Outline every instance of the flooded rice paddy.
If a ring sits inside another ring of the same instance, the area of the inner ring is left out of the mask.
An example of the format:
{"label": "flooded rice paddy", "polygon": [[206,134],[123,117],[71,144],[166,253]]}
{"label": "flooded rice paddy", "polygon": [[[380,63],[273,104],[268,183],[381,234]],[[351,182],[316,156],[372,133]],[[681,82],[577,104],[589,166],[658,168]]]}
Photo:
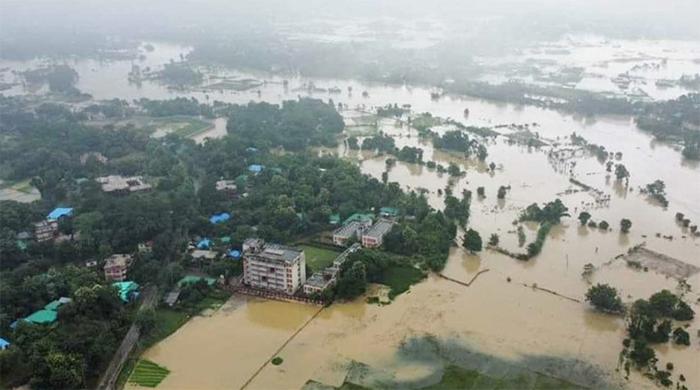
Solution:
{"label": "flooded rice paddy", "polygon": [[[616,369],[626,326],[621,318],[597,313],[583,303],[585,292],[592,283],[609,283],[620,290],[625,302],[646,297],[663,288],[676,289],[678,281],[652,269],[647,272],[629,267],[618,256],[637,244],[692,265],[700,267],[700,240],[675,221],[675,212],[682,212],[695,223],[700,222],[700,166],[683,159],[673,146],[657,142],[637,128],[630,118],[600,117],[593,119],[546,110],[454,96],[431,100],[429,89],[366,84],[347,80],[312,80],[316,88],[340,87],[341,93],[311,92],[303,87],[311,80],[292,78],[285,89],[279,77],[266,76],[260,88],[246,91],[210,91],[176,92],[154,83],[133,86],[125,80],[131,65],[124,61],[104,63],[87,62],[78,66],[81,78],[78,87],[98,99],[145,97],[159,99],[191,95],[203,101],[219,100],[229,102],[267,101],[275,103],[308,95],[344,104],[346,115],[391,103],[410,104],[414,112],[455,119],[471,127],[537,123],[533,130],[551,143],[566,144],[572,132],[622,155],[621,161],[632,174],[628,185],[616,181],[594,157],[584,154],[574,158],[575,165],[549,157],[550,145],[538,149],[509,144],[503,136],[487,142],[489,155],[484,163],[435,150],[411,129],[386,120],[379,123],[379,129],[395,137],[397,146],[416,146],[424,149],[424,160],[459,164],[467,175],[454,180],[453,193],[485,187],[486,198],[472,197],[470,225],[484,237],[497,232],[505,249],[521,251],[513,222],[526,205],[561,198],[573,215],[551,230],[540,255],[525,263],[487,249],[475,256],[453,247],[444,275],[465,282],[484,270],[469,288],[434,275],[384,306],[366,304],[363,299],[326,308],[237,296],[211,315],[194,318],[174,334],[144,353],[144,357],[168,368],[172,372],[158,387],[166,389],[216,389],[231,388],[270,389],[301,389],[309,380],[337,387],[346,380],[372,387],[419,387],[438,382],[446,365],[454,364],[489,372],[506,371],[545,374],[591,388],[616,387],[643,388],[655,385],[635,374],[627,382]],[[444,200],[437,191],[448,186],[449,176],[423,166],[399,162],[388,172],[388,178],[407,189],[425,189],[431,206],[442,209]],[[690,388],[700,386],[700,345],[697,339],[698,319],[689,324],[692,346],[680,348],[669,344],[656,348],[660,364],[673,361],[676,373],[684,373]],[[347,151],[342,144],[336,149],[321,150],[357,161],[363,172],[381,179],[387,156],[376,156],[360,151]],[[658,179],[665,181],[670,205],[666,210],[638,192],[639,187]],[[612,232],[580,226],[575,217],[581,211],[588,210],[596,221],[609,221]],[[610,200],[598,205],[594,196],[568,181],[570,170],[574,178],[610,196]],[[176,57],[182,48],[158,45],[153,67]],[[700,276],[696,273],[687,282],[695,288],[685,297],[697,313]],[[199,142],[225,134],[225,120],[219,119],[212,131],[194,137]],[[627,217],[634,223],[628,235],[619,234],[619,220]],[[512,187],[504,201],[495,197],[500,185]],[[534,239],[537,227],[523,224],[528,243]],[[582,277],[583,267],[590,262],[596,268],[590,277]],[[284,357],[281,366],[265,364],[274,356]],[[263,77],[246,73],[226,71],[240,77]],[[493,173],[486,166],[492,161],[498,166]]]}

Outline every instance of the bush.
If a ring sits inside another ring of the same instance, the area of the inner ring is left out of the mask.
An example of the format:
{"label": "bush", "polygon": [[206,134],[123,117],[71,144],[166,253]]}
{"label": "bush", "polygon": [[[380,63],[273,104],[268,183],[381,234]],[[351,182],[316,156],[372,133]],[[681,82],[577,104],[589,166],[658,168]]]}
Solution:
{"label": "bush", "polygon": [[586,300],[592,304],[597,310],[610,313],[619,313],[623,311],[624,307],[616,289],[606,284],[597,284],[596,286],[592,286],[586,293]]}
{"label": "bush", "polygon": [[678,327],[672,332],[673,341],[675,344],[689,346],[690,344],[690,338],[689,333],[684,330],[683,328],[679,327]]}
{"label": "bush", "polygon": [[283,362],[283,358],[276,356],[271,361],[272,364],[276,366],[278,366],[282,364]]}

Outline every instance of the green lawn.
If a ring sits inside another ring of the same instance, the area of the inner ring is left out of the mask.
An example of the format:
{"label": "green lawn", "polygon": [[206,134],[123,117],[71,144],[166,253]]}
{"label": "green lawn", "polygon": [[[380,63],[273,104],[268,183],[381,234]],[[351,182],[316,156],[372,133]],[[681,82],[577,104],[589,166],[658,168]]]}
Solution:
{"label": "green lawn", "polygon": [[[177,134],[183,137],[189,137],[211,128],[212,124],[209,122],[195,117],[179,116],[172,116],[174,117],[157,118],[152,121],[153,122],[144,128],[150,133],[154,133],[160,130],[162,130],[168,133]],[[166,134],[159,134],[162,136]]]}
{"label": "green lawn", "polygon": [[320,270],[331,265],[333,261],[340,253],[340,252],[308,245],[300,245],[299,248],[304,250],[306,260],[306,264],[315,272]]}
{"label": "green lawn", "polygon": [[187,312],[181,310],[177,310],[166,308],[158,308],[156,311],[156,320],[155,327],[142,342],[145,349],[155,344],[159,341],[164,339],[173,333],[189,320],[190,316]]}
{"label": "green lawn", "polygon": [[396,296],[408,290],[412,284],[415,284],[425,278],[425,274],[420,270],[408,265],[403,265],[399,266],[395,266],[388,269],[383,273],[380,283],[389,286],[391,289],[389,293],[389,298],[392,299]]}
{"label": "green lawn", "polygon": [[150,361],[142,359],[138,361],[129,379],[129,383],[136,384],[140,386],[151,387],[156,387],[170,372],[169,370]]}

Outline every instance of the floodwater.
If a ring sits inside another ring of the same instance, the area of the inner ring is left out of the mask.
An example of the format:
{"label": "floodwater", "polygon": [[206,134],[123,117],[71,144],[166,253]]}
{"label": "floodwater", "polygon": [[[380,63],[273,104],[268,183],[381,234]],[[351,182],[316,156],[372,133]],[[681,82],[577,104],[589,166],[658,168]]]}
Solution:
{"label": "floodwater", "polygon": [[[544,85],[556,85],[557,76],[568,69],[581,68],[582,72],[580,80],[572,80],[565,85],[581,89],[639,98],[644,97],[656,100],[673,99],[693,91],[675,82],[683,76],[693,76],[700,73],[700,43],[689,41],[652,40],[616,40],[594,35],[569,35],[556,42],[539,43],[525,49],[506,56],[496,57],[485,57],[477,59],[486,67],[486,74],[481,77],[485,81],[498,82],[513,79]],[[622,75],[622,79],[630,82],[616,83],[615,79]]]}
{"label": "floodwater", "polygon": [[[362,299],[325,308],[284,345],[320,308],[312,306],[235,297],[211,316],[194,318],[174,334],[145,353],[145,357],[172,370],[159,387],[167,389],[239,388],[255,375],[248,385],[250,389],[300,388],[310,379],[337,387],[348,376],[360,384],[402,386],[434,383],[456,349],[462,351],[458,362],[479,366],[466,356],[486,356],[508,365],[560,377],[591,387],[653,387],[653,383],[634,374],[628,383],[616,369],[626,327],[620,318],[595,313],[581,300],[591,283],[609,283],[619,289],[625,302],[646,297],[664,287],[675,291],[678,281],[653,272],[632,270],[614,257],[643,242],[651,249],[700,267],[700,241],[675,222],[675,212],[682,212],[696,224],[700,221],[700,166],[684,159],[674,147],[653,141],[649,135],[638,130],[630,118],[585,118],[537,108],[496,103],[467,97],[448,96],[433,101],[427,88],[364,84],[357,81],[291,78],[286,90],[280,78],[228,71],[228,76],[265,78],[266,82],[258,89],[241,92],[228,91],[174,92],[152,82],[139,87],[125,82],[130,64],[121,62],[81,65],[79,88],[98,99],[147,97],[157,99],[186,96],[231,102],[266,101],[275,103],[308,95],[344,104],[348,117],[355,111],[393,103],[410,104],[415,112],[430,112],[435,116],[455,118],[466,125],[537,124],[534,128],[547,142],[565,144],[573,131],[594,143],[623,154],[621,160],[632,174],[628,185],[615,181],[595,158],[585,154],[567,162],[548,158],[549,145],[539,149],[507,144],[503,135],[488,143],[489,157],[483,163],[432,149],[410,129],[384,120],[379,128],[395,137],[398,146],[410,145],[424,148],[424,160],[459,163],[467,173],[453,182],[456,195],[467,189],[473,192],[470,225],[486,240],[491,233],[499,233],[502,247],[521,252],[513,222],[524,207],[534,202],[546,202],[560,197],[574,217],[585,208],[596,221],[609,221],[612,232],[580,227],[576,218],[567,218],[551,231],[540,255],[525,263],[488,250],[474,256],[453,247],[444,275],[467,282],[479,272],[488,269],[468,288],[432,275],[387,306],[367,305]],[[426,188],[432,207],[443,208],[443,199],[437,191],[446,187],[451,178],[426,167],[398,162],[387,176],[407,189]],[[674,377],[683,372],[691,389],[700,385],[700,345],[697,338],[700,319],[689,324],[692,346],[682,348],[669,345],[657,347],[660,367],[671,361],[675,364]],[[358,160],[362,171],[379,179],[386,167],[384,158],[346,150],[341,146],[328,152]],[[639,187],[658,179],[665,180],[670,206],[665,210],[637,192]],[[594,197],[569,183],[569,169],[578,180],[610,196],[609,202],[597,206]],[[694,288],[685,298],[699,314],[699,274],[687,280]],[[157,44],[154,56],[176,58],[179,48]],[[310,80],[318,88],[340,87],[342,93],[313,92],[301,87]],[[214,130],[196,141],[225,134],[225,120],[218,120]],[[633,224],[630,234],[619,235],[619,219],[628,217]],[[496,191],[500,185],[512,186],[505,200],[496,200]],[[583,266],[589,262],[597,268],[588,281],[582,277]],[[426,340],[433,340],[439,352],[426,359]],[[537,226],[524,225],[527,242],[533,241]],[[279,367],[264,363],[277,354],[285,360]],[[486,198],[478,199],[475,188],[485,186]],[[499,168],[490,173],[485,164],[494,161]],[[367,368],[359,376],[357,365]],[[469,117],[462,116],[465,108],[470,110]]]}

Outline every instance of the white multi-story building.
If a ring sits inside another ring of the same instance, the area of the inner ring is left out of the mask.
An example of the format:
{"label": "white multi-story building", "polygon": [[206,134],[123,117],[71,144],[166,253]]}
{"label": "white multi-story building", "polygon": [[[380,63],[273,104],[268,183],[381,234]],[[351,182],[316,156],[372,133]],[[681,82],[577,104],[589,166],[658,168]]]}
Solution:
{"label": "white multi-story building", "polygon": [[306,271],[305,256],[303,251],[291,247],[275,244],[268,244],[259,239],[247,239],[243,245],[243,265],[244,277],[243,281],[247,286],[293,295],[306,281]]}
{"label": "white multi-story building", "polygon": [[384,236],[391,231],[393,226],[393,222],[389,220],[381,219],[370,228],[362,234],[362,246],[370,248],[376,248],[382,245]]}
{"label": "white multi-story building", "polygon": [[338,246],[345,246],[352,240],[358,237],[365,228],[365,226],[358,222],[354,221],[338,228],[334,231],[332,239],[334,244]]}

